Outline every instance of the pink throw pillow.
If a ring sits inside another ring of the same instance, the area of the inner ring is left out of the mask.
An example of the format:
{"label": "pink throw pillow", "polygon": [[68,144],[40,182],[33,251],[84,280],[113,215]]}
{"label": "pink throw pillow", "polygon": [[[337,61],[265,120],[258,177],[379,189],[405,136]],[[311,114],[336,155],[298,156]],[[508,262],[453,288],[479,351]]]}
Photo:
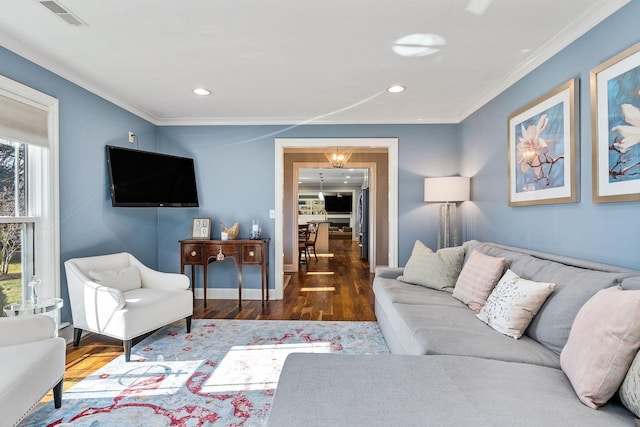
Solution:
{"label": "pink throw pillow", "polygon": [[640,290],[623,290],[619,287],[612,287],[598,292],[584,304],[575,318],[566,344],[561,353],[560,361],[562,369],[569,379],[580,400],[589,407],[595,408],[606,404],[620,386],[629,368],[640,345]]}
{"label": "pink throw pillow", "polygon": [[473,310],[477,312],[482,308],[491,292],[503,274],[505,262],[504,258],[493,257],[474,250],[460,272],[453,291],[452,296],[466,304]]}

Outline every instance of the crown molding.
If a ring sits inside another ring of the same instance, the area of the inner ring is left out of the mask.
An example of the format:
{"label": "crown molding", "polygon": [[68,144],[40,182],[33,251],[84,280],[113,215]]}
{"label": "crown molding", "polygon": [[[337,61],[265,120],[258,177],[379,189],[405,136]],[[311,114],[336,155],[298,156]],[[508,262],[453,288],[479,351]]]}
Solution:
{"label": "crown molding", "polygon": [[559,33],[538,49],[514,70],[500,79],[500,84],[491,88],[481,97],[471,104],[467,110],[456,119],[458,123],[464,120],[514,84],[582,36],[632,0],[602,0],[580,14],[567,26],[565,30]]}

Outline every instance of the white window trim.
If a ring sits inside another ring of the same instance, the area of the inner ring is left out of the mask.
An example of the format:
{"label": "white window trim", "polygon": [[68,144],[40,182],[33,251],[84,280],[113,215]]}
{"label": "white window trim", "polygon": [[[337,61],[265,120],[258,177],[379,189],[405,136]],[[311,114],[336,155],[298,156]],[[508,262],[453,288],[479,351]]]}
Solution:
{"label": "white window trim", "polygon": [[38,158],[29,160],[36,162],[41,169],[37,174],[33,175],[29,172],[30,185],[36,185],[42,197],[29,201],[35,204],[36,213],[43,221],[37,221],[34,245],[36,265],[34,267],[43,284],[40,295],[48,297],[60,297],[60,238],[59,215],[59,105],[57,99],[0,75],[0,94],[15,100],[26,103],[47,112],[48,122],[48,150],[40,149]]}

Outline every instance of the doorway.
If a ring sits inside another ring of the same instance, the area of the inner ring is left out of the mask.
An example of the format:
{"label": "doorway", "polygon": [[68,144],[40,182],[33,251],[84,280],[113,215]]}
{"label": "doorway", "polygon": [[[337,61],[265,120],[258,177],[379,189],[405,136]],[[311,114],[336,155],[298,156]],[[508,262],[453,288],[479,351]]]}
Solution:
{"label": "doorway", "polygon": [[[354,251],[360,253],[363,260],[375,259],[376,244],[369,245],[370,240],[375,241],[375,198],[370,202],[367,196],[367,207],[361,205],[360,198],[362,194],[369,194],[369,188],[374,187],[372,192],[375,196],[376,180],[369,177],[377,177],[375,162],[353,162],[343,168],[327,168],[325,165],[305,162],[293,162],[293,178],[291,183],[297,209],[294,213],[293,226],[295,231],[299,225],[319,222],[327,224],[321,227],[316,251],[323,254],[329,254],[330,240],[347,240],[356,244]],[[297,272],[300,267],[300,260],[286,255],[287,245],[285,245],[285,253],[284,272]],[[373,273],[375,266],[373,262],[367,270]],[[368,217],[363,222],[364,211]],[[296,243],[292,242],[288,247]]]}
{"label": "doorway", "polygon": [[[329,166],[323,154],[328,147],[349,147],[362,154],[362,158],[371,158],[371,153],[385,152],[385,162],[377,164],[378,168],[383,169],[385,177],[378,191],[384,190],[383,197],[378,197],[378,203],[383,203],[384,208],[377,212],[385,219],[377,221],[377,225],[383,229],[383,233],[377,233],[377,246],[383,245],[385,250],[377,251],[376,259],[370,260],[375,265],[397,266],[398,243],[397,238],[397,204],[398,138],[323,138],[299,139],[277,138],[275,142],[275,205],[276,209],[274,239],[275,258],[274,262],[275,288],[269,292],[272,299],[281,299],[283,294],[283,282],[285,259],[285,246],[290,245],[287,251],[293,254],[292,233],[298,205],[293,203],[293,160],[289,158],[285,162],[285,154],[294,152],[310,154],[315,154],[316,163],[323,167]],[[359,161],[355,155],[348,164],[355,164]]]}

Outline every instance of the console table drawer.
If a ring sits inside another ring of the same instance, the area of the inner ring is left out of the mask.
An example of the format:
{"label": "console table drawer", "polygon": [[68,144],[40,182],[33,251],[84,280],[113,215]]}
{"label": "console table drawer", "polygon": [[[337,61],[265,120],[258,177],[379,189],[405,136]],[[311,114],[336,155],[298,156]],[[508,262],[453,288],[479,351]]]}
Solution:
{"label": "console table drawer", "polygon": [[251,264],[253,263],[258,264],[262,264],[262,245],[257,244],[255,245],[244,245],[242,248],[242,263],[247,264]]}
{"label": "console table drawer", "polygon": [[238,248],[237,244],[220,244],[215,243],[207,245],[208,256],[216,256],[222,249],[222,253],[226,256],[233,256],[238,254]]}
{"label": "console table drawer", "polygon": [[182,248],[182,259],[185,264],[201,264],[203,261],[203,246],[198,244],[185,244]]}

